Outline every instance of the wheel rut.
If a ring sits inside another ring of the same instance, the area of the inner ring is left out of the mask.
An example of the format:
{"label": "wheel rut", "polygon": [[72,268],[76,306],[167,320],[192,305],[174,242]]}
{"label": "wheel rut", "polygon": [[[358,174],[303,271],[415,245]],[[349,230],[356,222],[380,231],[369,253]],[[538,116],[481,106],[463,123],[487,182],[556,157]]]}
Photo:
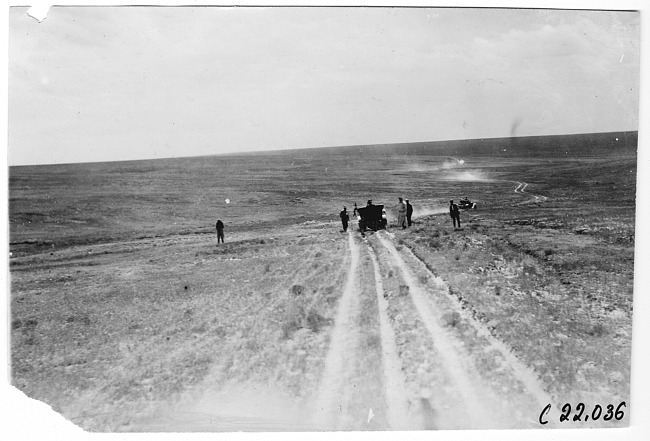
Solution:
{"label": "wheel rut", "polygon": [[388,314],[388,304],[383,286],[379,263],[374,252],[370,247],[370,255],[373,265],[375,281],[375,287],[377,298],[381,340],[383,374],[383,378],[386,395],[387,418],[389,427],[394,430],[406,430],[412,427],[412,419],[408,412],[408,400],[406,396],[405,380],[402,371],[402,364],[397,349],[395,332],[391,325]]}
{"label": "wheel rut", "polygon": [[421,260],[406,247],[396,245],[392,233],[381,231],[364,238],[349,233],[349,271],[337,309],[334,327],[331,332],[330,343],[312,413],[313,427],[324,430],[382,430],[548,428],[559,418],[553,414],[545,414],[549,424],[541,426],[537,420],[547,404],[557,405],[541,384],[534,372],[517,358],[514,353],[471,314],[450,291],[445,281],[434,275]]}
{"label": "wheel rut", "polygon": [[343,413],[343,402],[350,385],[348,379],[351,370],[349,355],[354,353],[353,343],[356,332],[354,328],[353,317],[357,314],[358,296],[358,270],[360,255],[359,247],[354,241],[353,236],[348,234],[348,244],[350,252],[350,266],[347,279],[337,309],[335,320],[335,325],[330,337],[330,343],[321,379],[312,412],[312,422],[316,427],[324,430],[341,429]]}
{"label": "wheel rut", "polygon": [[312,406],[312,426],[318,430],[402,430],[432,428],[430,424],[425,424],[414,410],[413,394],[406,388],[401,359],[398,353],[395,334],[387,311],[388,307],[377,258],[367,241],[351,233],[348,240],[350,257],[348,274],[338,306],[318,390]]}
{"label": "wheel rut", "polygon": [[517,182],[517,185],[514,190],[515,193],[526,196],[532,196],[532,198],[526,201],[520,202],[520,204],[539,203],[546,202],[548,199],[548,197],[540,195],[533,194],[525,191],[529,184],[525,182]]}
{"label": "wheel rut", "polygon": [[544,389],[534,372],[517,358],[513,352],[501,341],[494,337],[484,325],[473,318],[471,312],[465,309],[457,297],[453,296],[444,280],[434,275],[421,260],[406,247],[395,247],[390,233],[376,234],[376,241],[383,250],[384,254],[399,271],[409,289],[409,295],[439,356],[444,360],[441,367],[447,370],[460,402],[454,411],[454,418],[464,415],[472,420],[464,424],[465,428],[539,428],[538,415],[547,404],[554,403],[553,398]]}

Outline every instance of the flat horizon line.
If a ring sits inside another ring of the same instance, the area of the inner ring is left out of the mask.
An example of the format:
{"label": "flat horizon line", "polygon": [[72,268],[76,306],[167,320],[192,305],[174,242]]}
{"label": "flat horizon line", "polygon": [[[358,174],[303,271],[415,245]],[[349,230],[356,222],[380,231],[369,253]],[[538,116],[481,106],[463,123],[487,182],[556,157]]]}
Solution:
{"label": "flat horizon line", "polygon": [[546,135],[537,135],[515,136],[448,139],[432,141],[415,141],[387,143],[361,144],[340,145],[313,147],[292,147],[268,150],[250,150],[239,152],[234,152],[216,153],[182,156],[148,157],[132,159],[121,159],[101,161],[60,162],[52,163],[9,164],[8,168],[21,167],[58,166],[66,165],[99,164],[122,162],[134,162],[179,159],[204,158],[219,156],[247,156],[257,154],[272,154],[281,152],[298,151],[306,151],[351,148],[369,148],[387,146],[404,146],[420,144],[433,144],[451,142],[465,142],[489,140],[524,139],[576,136],[601,135],[623,133],[638,133],[638,130],[627,130],[600,132],[587,132]]}

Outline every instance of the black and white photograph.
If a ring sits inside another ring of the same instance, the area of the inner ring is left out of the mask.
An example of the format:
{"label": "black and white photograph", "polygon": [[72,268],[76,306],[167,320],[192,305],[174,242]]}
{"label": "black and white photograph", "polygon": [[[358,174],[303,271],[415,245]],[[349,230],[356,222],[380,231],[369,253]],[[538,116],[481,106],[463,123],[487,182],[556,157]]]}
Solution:
{"label": "black and white photograph", "polygon": [[80,433],[297,433],[407,432],[428,439],[430,431],[511,431],[566,433],[561,429],[592,429],[596,436],[630,430],[638,391],[633,359],[649,351],[637,334],[639,296],[641,205],[642,159],[648,160],[641,148],[642,18],[638,2],[605,3],[600,8],[570,1],[537,6],[441,4],[197,4],[8,6],[6,204],[6,386],[17,400],[36,403]]}

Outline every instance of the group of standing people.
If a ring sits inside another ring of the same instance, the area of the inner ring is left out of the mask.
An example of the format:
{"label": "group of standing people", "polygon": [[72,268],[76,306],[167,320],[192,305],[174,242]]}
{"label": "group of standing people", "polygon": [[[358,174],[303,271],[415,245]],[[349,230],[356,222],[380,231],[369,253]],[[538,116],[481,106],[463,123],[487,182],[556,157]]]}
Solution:
{"label": "group of standing people", "polygon": [[[412,226],[412,220],[413,208],[408,199],[399,198],[398,208],[398,217],[397,226],[400,226],[405,229],[406,228]],[[347,232],[349,221],[349,214],[345,205],[339,215],[342,223],[343,232]],[[358,215],[358,208],[355,202],[353,213],[354,217]],[[372,201],[368,200],[368,205],[372,205]]]}
{"label": "group of standing people", "polygon": [[[397,205],[398,215],[397,226],[405,229],[408,227],[412,226],[412,220],[413,208],[408,199],[404,199],[399,196]],[[455,229],[461,227],[460,216],[460,211],[458,205],[452,200],[450,200],[450,214]],[[349,214],[345,205],[340,213],[340,217],[342,224],[343,232],[347,232],[349,221]],[[224,243],[224,224],[221,220],[217,220],[216,225],[218,243]],[[358,208],[355,202],[354,207],[353,215],[358,216]],[[368,201],[369,205],[372,204],[372,201]]]}
{"label": "group of standing people", "polygon": [[410,203],[408,199],[403,199],[402,197],[398,197],[398,221],[397,225],[402,227],[404,230],[408,227],[412,226],[412,221],[413,207]]}
{"label": "group of standing people", "polygon": [[[413,208],[408,199],[399,198],[398,207],[397,205],[398,215],[397,226],[405,229],[408,227],[412,226],[412,220]],[[460,210],[457,204],[455,204],[453,200],[450,200],[449,212],[453,223],[454,228],[461,229]],[[344,233],[348,230],[349,214],[345,205],[340,213]],[[357,204],[355,202],[353,214],[355,217],[358,213]]]}

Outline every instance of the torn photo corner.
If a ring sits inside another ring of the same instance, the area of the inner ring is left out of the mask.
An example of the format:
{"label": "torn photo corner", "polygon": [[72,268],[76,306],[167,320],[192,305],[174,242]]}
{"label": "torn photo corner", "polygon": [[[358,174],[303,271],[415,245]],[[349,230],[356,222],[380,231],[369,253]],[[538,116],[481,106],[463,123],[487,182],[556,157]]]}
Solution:
{"label": "torn photo corner", "polygon": [[48,13],[52,5],[51,2],[42,1],[36,2],[34,6],[31,6],[27,9],[26,14],[38,21],[40,23],[47,18]]}

